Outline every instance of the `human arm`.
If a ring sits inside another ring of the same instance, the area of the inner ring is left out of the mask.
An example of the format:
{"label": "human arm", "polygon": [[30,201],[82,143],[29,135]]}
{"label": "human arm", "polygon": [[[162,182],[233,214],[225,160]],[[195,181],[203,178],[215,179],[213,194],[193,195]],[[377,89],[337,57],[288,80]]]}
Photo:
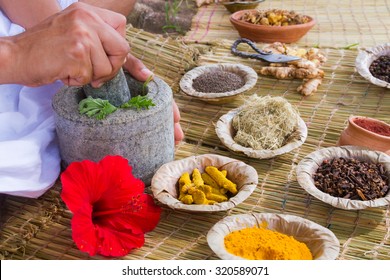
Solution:
{"label": "human arm", "polygon": [[[60,11],[61,8],[57,0],[39,0],[35,1],[27,0],[0,0],[0,8],[8,17],[11,21],[27,29],[29,29],[50,16]],[[94,6],[110,10],[126,16],[131,12],[137,0],[81,0],[78,2],[83,2]]]}
{"label": "human arm", "polygon": [[134,6],[136,2],[136,0],[80,0],[80,2],[82,2],[93,5],[97,7],[98,7],[111,10],[126,16],[132,11]]}
{"label": "human arm", "polygon": [[94,87],[113,77],[122,65],[129,50],[129,46],[124,37],[126,20],[122,15],[106,10],[80,3],[75,3],[63,11],[52,16],[27,31],[15,36],[0,38],[0,53],[2,72],[0,76],[0,83],[13,83],[34,86],[52,83],[56,80],[60,80],[69,85],[81,85],[91,82]]}
{"label": "human arm", "polygon": [[40,0],[36,1],[26,0],[0,0],[0,6],[1,10],[5,13],[12,22],[17,24],[27,29],[31,28],[43,20],[47,18],[55,13],[60,12],[61,8],[57,1],[53,0]]}

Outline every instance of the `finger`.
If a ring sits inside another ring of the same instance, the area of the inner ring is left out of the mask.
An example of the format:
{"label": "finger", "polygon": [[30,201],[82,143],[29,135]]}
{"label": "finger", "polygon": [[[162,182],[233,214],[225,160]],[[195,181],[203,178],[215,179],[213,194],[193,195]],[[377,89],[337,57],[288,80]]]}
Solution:
{"label": "finger", "polygon": [[126,57],[130,48],[126,40],[119,35],[115,30],[106,24],[104,24],[104,28],[99,29],[98,36],[95,40],[99,40],[91,50],[91,57],[93,68],[93,82],[90,84],[93,86],[98,86],[111,79],[112,79],[123,65],[126,59]]}
{"label": "finger", "polygon": [[103,9],[95,6],[92,6],[93,11],[99,15],[102,19],[103,21],[109,25],[118,32],[121,36],[125,37],[126,31],[126,17],[123,15],[112,11],[107,9]]}
{"label": "finger", "polygon": [[179,109],[175,101],[174,100],[172,105],[173,107],[174,123],[178,123],[179,122],[181,118]]}
{"label": "finger", "polygon": [[146,81],[150,76],[154,75],[152,71],[151,71],[144,65],[142,61],[137,58],[130,53],[128,53],[124,67],[134,78],[140,81]]}
{"label": "finger", "polygon": [[175,123],[174,126],[174,133],[175,145],[176,145],[182,141],[184,137],[184,133],[182,129],[180,124],[179,123]]}
{"label": "finger", "polygon": [[89,53],[89,48],[83,44],[75,44],[75,47],[68,52],[67,56],[67,60],[72,62],[68,66],[62,69],[62,74],[60,74],[61,79],[66,85],[71,86],[79,86],[87,84],[92,80],[93,74],[93,69],[92,64]]}

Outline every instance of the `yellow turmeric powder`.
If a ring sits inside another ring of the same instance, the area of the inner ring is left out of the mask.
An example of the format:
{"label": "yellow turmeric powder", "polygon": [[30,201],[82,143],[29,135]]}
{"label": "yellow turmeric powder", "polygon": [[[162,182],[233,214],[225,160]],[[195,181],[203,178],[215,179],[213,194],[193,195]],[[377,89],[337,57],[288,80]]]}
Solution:
{"label": "yellow turmeric powder", "polygon": [[254,227],[252,228],[247,228],[240,230],[234,231],[224,237],[224,243],[227,251],[243,258],[253,260],[312,260],[313,257],[307,245],[298,241],[294,237],[261,227]]}

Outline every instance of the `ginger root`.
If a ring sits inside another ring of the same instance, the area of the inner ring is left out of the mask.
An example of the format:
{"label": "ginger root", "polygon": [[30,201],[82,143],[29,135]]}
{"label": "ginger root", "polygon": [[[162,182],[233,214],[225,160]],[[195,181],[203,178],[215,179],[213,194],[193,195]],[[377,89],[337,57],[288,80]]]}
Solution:
{"label": "ginger root", "polygon": [[324,72],[320,69],[316,68],[307,68],[285,67],[281,67],[265,66],[260,69],[260,74],[265,75],[270,75],[275,77],[279,79],[296,79],[294,78],[302,79],[306,79],[321,78],[324,76]]}
{"label": "ginger root", "polygon": [[317,78],[313,78],[315,79],[304,80],[304,83],[297,88],[297,91],[303,95],[306,96],[311,95],[317,91],[318,86],[322,83],[322,79]]}
{"label": "ginger root", "polygon": [[288,46],[278,41],[263,48],[264,51],[269,51],[273,53],[289,55],[301,57],[301,60],[293,61],[286,63],[272,63],[268,66],[265,66],[260,69],[260,74],[274,77],[278,79],[302,79],[303,83],[297,88],[298,92],[306,96],[311,95],[316,92],[321,83],[324,76],[324,71],[320,69],[320,68],[327,60],[324,54],[317,48],[306,49]]}

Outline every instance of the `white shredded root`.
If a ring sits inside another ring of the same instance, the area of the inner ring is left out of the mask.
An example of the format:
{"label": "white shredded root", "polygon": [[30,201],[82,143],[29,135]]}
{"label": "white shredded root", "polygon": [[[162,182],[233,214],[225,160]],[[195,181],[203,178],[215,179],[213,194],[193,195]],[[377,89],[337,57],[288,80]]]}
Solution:
{"label": "white shredded root", "polygon": [[269,96],[259,97],[255,95],[249,98],[249,100],[242,108],[242,109],[233,119],[233,126],[236,131],[236,134],[234,140],[241,145],[246,147],[250,147],[256,150],[272,150],[277,149],[286,144],[298,127],[299,118],[300,118],[298,110],[283,97],[273,97]]}

